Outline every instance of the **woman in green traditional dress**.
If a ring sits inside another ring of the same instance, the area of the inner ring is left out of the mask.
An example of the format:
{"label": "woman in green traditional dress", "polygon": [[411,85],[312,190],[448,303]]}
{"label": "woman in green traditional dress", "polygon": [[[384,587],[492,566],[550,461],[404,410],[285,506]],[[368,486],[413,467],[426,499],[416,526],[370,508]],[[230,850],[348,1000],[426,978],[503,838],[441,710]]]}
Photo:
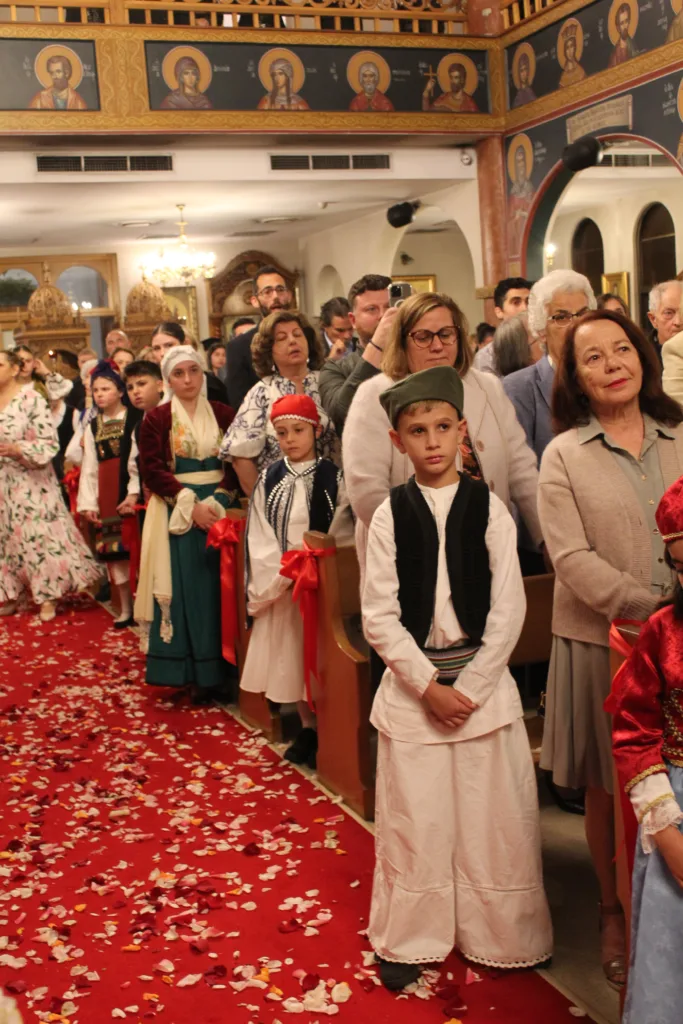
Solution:
{"label": "woman in green traditional dress", "polygon": [[221,656],[219,552],[206,547],[207,532],[229,507],[239,507],[237,487],[231,469],[225,470],[217,455],[222,438],[234,416],[233,409],[205,398],[205,377],[197,354],[191,346],[175,346],[165,356],[160,367],[172,399],[147,413],[140,428],[139,445],[142,479],[151,493],[145,518],[139,581],[134,613],[144,632],[147,657],[146,682],[155,685],[178,687],[194,684],[193,703],[204,703],[225,695],[237,673]]}

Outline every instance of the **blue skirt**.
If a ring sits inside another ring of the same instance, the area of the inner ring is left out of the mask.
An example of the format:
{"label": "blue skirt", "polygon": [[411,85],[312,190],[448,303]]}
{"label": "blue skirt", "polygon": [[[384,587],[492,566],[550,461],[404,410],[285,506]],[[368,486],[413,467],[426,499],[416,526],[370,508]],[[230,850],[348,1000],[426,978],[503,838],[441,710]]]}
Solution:
{"label": "blue skirt", "polygon": [[[681,1024],[683,1017],[681,974],[683,959],[683,891],[674,879],[659,851],[655,849],[649,854],[643,853],[639,833],[633,874],[632,897],[632,930],[628,988],[622,1024]],[[683,769],[668,764],[669,777],[679,805],[683,807]]]}

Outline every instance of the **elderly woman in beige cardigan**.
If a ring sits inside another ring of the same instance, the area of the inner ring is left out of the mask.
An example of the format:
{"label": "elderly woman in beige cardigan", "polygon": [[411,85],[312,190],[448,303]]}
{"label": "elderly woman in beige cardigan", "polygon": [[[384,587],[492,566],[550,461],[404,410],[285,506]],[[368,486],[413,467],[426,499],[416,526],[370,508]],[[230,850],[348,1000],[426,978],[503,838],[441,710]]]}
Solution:
{"label": "elderly woman in beige cardigan", "polygon": [[472,369],[466,319],[456,303],[446,295],[435,293],[413,295],[403,303],[393,321],[391,335],[383,356],[382,373],[360,384],[352,402],[343,434],[343,465],[349,497],[357,519],[356,540],[360,564],[363,569],[368,529],[374,513],[394,486],[405,483],[413,474],[412,462],[394,447],[389,436],[390,424],[378,397],[394,382],[420,370],[439,365],[453,365],[462,378],[464,387],[464,416],[467,422],[467,434],[461,452],[461,468],[475,477],[483,478],[508,507],[512,500],[517,505],[536,545],[542,541],[536,505],[538,477],[536,457],[529,447],[512,405],[496,376]]}
{"label": "elderly woman in beige cardigan", "polygon": [[683,409],[662,391],[658,361],[652,345],[632,322],[613,312],[603,310],[586,314],[568,333],[554,380],[553,415],[557,437],[547,446],[541,463],[538,506],[544,538],[556,572],[553,620],[553,646],[549,672],[541,766],[552,771],[556,786],[586,789],[586,835],[601,891],[602,964],[608,982],[617,989],[625,982],[625,925],[615,886],[611,724],[602,706],[610,688],[608,633],[613,618],[647,619],[672,583],[654,514],[662,494],[683,472]]}

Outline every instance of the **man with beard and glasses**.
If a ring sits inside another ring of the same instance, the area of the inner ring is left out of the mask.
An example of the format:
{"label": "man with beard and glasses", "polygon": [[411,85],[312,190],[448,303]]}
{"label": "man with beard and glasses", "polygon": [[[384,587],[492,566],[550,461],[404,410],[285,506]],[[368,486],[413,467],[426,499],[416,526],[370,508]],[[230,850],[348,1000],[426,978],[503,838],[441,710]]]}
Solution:
{"label": "man with beard and glasses", "polygon": [[[252,330],[246,331],[230,341],[227,348],[227,371],[225,379],[230,406],[235,410],[239,409],[247,393],[259,380],[252,363],[251,342],[258,328],[254,326]],[[251,297],[251,304],[265,317],[278,310],[289,310],[292,305],[292,291],[280,272],[274,266],[266,266],[260,269],[254,280],[254,293]]]}
{"label": "man with beard and glasses", "polygon": [[67,57],[56,55],[47,60],[47,71],[51,79],[51,86],[35,94],[29,104],[29,109],[66,110],[87,110],[87,104],[75,89],[71,88],[69,83],[73,75],[73,69],[70,61]]}

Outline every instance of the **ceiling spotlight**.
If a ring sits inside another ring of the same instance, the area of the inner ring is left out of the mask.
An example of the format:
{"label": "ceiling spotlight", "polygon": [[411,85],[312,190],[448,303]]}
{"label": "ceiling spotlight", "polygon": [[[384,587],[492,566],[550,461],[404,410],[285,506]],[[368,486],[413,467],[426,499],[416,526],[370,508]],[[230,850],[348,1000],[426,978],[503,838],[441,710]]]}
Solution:
{"label": "ceiling spotlight", "polygon": [[398,229],[406,226],[413,222],[415,212],[420,208],[421,204],[418,200],[411,202],[405,202],[394,205],[387,210],[387,220],[391,226]]}
{"label": "ceiling spotlight", "polygon": [[601,162],[603,154],[603,149],[599,140],[592,136],[585,136],[564,148],[562,156],[562,162],[567,169],[575,172],[595,166]]}

